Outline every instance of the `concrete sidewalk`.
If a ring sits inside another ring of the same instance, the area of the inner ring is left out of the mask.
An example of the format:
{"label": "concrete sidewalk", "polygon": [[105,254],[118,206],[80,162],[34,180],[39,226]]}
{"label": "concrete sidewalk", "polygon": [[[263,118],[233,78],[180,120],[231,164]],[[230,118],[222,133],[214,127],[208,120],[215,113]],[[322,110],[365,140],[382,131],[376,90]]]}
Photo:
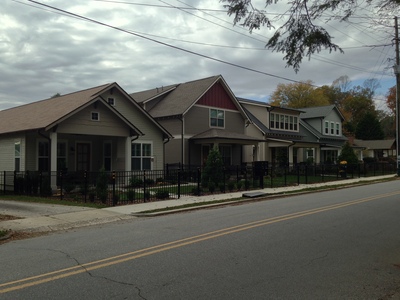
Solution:
{"label": "concrete sidewalk", "polygon": [[[195,208],[178,208],[184,205],[199,203],[209,207],[217,204],[211,202],[222,200],[237,199],[241,198],[245,201],[252,198],[243,198],[243,194],[248,193],[242,191],[233,193],[217,194],[202,196],[185,196],[178,199],[151,202],[97,209],[56,205],[37,204],[9,201],[0,201],[0,214],[5,214],[22,217],[18,219],[0,222],[0,229],[16,231],[44,232],[62,230],[86,226],[106,223],[135,218],[139,216],[153,216],[180,211],[189,210]],[[304,184],[296,186],[277,188],[267,188],[255,191],[250,191],[249,193],[262,193],[264,197],[304,190],[308,188],[326,186],[326,187],[344,184],[349,185],[374,181],[395,177],[398,175],[388,175],[363,178],[351,179],[315,184]],[[146,213],[146,212],[166,208],[171,208],[166,212]]]}

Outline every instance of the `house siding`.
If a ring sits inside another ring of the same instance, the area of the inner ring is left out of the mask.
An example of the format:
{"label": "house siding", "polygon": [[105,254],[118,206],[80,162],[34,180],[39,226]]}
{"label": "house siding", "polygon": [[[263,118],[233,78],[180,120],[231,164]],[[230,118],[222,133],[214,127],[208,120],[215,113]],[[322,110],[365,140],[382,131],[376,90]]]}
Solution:
{"label": "house siding", "polygon": [[219,108],[233,110],[238,110],[236,106],[233,102],[220,82],[218,82],[211,87],[201,98],[197,103],[197,104],[206,106]]}
{"label": "house siding", "polygon": [[[63,122],[58,125],[57,132],[60,133],[72,133],[79,134],[83,133],[91,135],[98,135],[121,136],[129,136],[129,130],[128,125],[124,124],[118,117],[118,116],[111,111],[106,107],[104,103],[97,101],[97,105],[88,107],[77,113]],[[99,121],[91,121],[91,112],[98,112],[100,117]]]}
{"label": "house siding", "polygon": [[25,137],[21,133],[16,135],[5,136],[0,139],[0,171],[14,171],[15,167],[15,143],[20,142],[20,171],[25,171],[25,158],[26,148]]}
{"label": "house siding", "polygon": [[[209,119],[210,109],[211,108],[198,106],[193,106],[191,110],[189,110],[185,116],[185,134],[194,135],[205,131],[211,128]],[[224,129],[230,131],[240,133],[244,133],[244,120],[241,114],[237,111],[229,111],[225,110],[225,125]]]}
{"label": "house siding", "polygon": [[153,147],[152,154],[154,158],[153,167],[155,169],[163,169],[164,163],[163,150],[164,152],[164,143],[161,129],[147,117],[143,111],[136,107],[134,105],[125,95],[114,89],[113,94],[110,90],[101,96],[106,100],[110,97],[115,98],[115,108],[128,120],[146,135],[140,137],[137,141],[144,142],[152,142]]}

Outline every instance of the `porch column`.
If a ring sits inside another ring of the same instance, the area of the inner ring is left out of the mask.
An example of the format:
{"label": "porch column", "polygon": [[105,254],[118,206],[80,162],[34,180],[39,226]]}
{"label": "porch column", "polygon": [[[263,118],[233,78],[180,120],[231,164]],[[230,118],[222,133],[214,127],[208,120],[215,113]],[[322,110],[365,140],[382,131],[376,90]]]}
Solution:
{"label": "porch column", "polygon": [[320,147],[316,147],[315,150],[316,155],[315,159],[315,163],[319,164],[321,160],[321,149]]}
{"label": "porch column", "polygon": [[50,132],[50,139],[51,143],[50,150],[50,173],[51,171],[50,177],[50,181],[51,187],[53,191],[57,190],[57,141],[57,132]]}
{"label": "porch column", "polygon": [[292,165],[293,163],[293,145],[290,145],[288,148],[288,155],[289,165]]}
{"label": "porch column", "polygon": [[132,167],[131,165],[132,157],[132,141],[131,137],[127,137],[125,143],[125,171],[130,172]]}

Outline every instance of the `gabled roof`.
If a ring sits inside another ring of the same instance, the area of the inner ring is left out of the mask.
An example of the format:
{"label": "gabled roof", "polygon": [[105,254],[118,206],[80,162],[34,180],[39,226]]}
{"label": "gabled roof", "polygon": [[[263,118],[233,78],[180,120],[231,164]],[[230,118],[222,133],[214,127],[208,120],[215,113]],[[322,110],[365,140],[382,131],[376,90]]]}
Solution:
{"label": "gabled roof", "polygon": [[354,139],[353,145],[366,148],[366,149],[373,150],[382,150],[393,149],[396,147],[395,143],[396,139],[378,140],[366,140]]}
{"label": "gabled roof", "polygon": [[328,106],[322,106],[314,107],[302,108],[298,109],[303,112],[301,116],[302,119],[321,118],[327,117],[332,111],[332,110],[336,110],[343,122],[344,118],[342,114],[338,108],[334,105],[330,105]]}
{"label": "gabled roof", "polygon": [[240,112],[247,117],[241,106],[225,81],[221,75],[218,75],[193,81],[172,85],[162,88],[158,88],[154,89],[130,94],[132,98],[139,102],[144,103],[162,96],[162,100],[149,110],[149,112],[153,117],[158,118],[173,116],[180,116],[185,114],[212,86],[218,82],[220,82],[230,96]]}
{"label": "gabled roof", "polygon": [[75,111],[97,97],[102,92],[111,86],[113,84],[106,84],[100,86],[56,97],[43,100],[20,106],[0,111],[0,134],[14,132],[29,130],[33,130],[45,128],[55,123],[69,114]]}
{"label": "gabled roof", "polygon": [[[128,98],[134,106],[144,114],[163,131],[166,136],[172,136],[157,122],[116,83],[107,84],[79,91],[53,98],[43,100],[20,106],[0,111],[0,134],[8,133],[31,130],[37,130],[41,129],[48,130],[77,112],[95,102],[101,99],[101,94],[110,89],[116,88]],[[143,132],[135,126],[128,120],[116,109],[109,105],[105,105],[134,131],[138,135],[143,135]]]}

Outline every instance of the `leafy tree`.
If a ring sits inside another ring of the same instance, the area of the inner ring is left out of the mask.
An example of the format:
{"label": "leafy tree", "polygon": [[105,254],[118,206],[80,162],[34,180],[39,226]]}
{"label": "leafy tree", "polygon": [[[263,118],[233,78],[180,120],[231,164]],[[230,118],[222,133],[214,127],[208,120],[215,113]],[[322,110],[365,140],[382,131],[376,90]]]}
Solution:
{"label": "leafy tree", "polygon": [[214,147],[209,153],[204,170],[203,169],[201,181],[203,186],[207,186],[210,182],[214,184],[218,187],[219,183],[223,182],[223,175],[224,177],[223,169],[224,167],[222,157],[217,147]]}
{"label": "leafy tree", "polygon": [[362,117],[357,125],[355,132],[355,136],[357,139],[368,140],[377,140],[384,139],[384,133],[382,129],[381,125],[377,117],[373,113],[369,112],[368,112]]}
{"label": "leafy tree", "polygon": [[389,109],[392,115],[395,115],[396,111],[396,86],[392,86],[394,87],[391,87],[386,95],[386,102],[387,106]]}
{"label": "leafy tree", "polygon": [[350,145],[349,142],[347,142],[342,146],[340,155],[338,157],[338,163],[340,163],[342,161],[347,161],[348,164],[356,164],[358,163],[358,159],[353,149]]}
{"label": "leafy tree", "polygon": [[381,110],[379,110],[378,113],[378,118],[384,133],[385,138],[396,138],[396,125],[395,116],[391,114]]}
{"label": "leafy tree", "polygon": [[[294,0],[287,2],[285,12],[276,16],[273,5],[278,4],[283,1],[277,0],[265,0],[265,9],[259,9],[254,6],[251,0],[220,0],[220,2],[227,3],[224,7],[228,10],[228,16],[234,15],[233,23],[236,24],[240,22],[242,26],[247,27],[251,33],[254,29],[259,29],[264,26],[275,31],[265,46],[274,51],[284,53],[284,58],[288,66],[292,67],[297,72],[304,57],[311,58],[312,54],[318,53],[324,49],[343,53],[343,51],[339,46],[332,42],[332,38],[328,31],[323,27],[316,24],[320,21],[328,22],[334,20],[347,21],[348,18],[363,8],[358,1],[352,0]],[[378,14],[385,14],[385,12],[392,12],[398,10],[400,2],[399,0],[365,0],[366,4],[370,7],[378,8]],[[274,22],[282,22],[283,19],[283,25],[276,26]],[[270,16],[269,13],[273,13],[273,20]]]}
{"label": "leafy tree", "polygon": [[318,89],[313,86],[313,82],[310,80],[301,82],[285,84],[278,84],[276,89],[271,96],[271,105],[294,108],[299,108],[321,106],[329,105],[329,100],[322,89]]}

